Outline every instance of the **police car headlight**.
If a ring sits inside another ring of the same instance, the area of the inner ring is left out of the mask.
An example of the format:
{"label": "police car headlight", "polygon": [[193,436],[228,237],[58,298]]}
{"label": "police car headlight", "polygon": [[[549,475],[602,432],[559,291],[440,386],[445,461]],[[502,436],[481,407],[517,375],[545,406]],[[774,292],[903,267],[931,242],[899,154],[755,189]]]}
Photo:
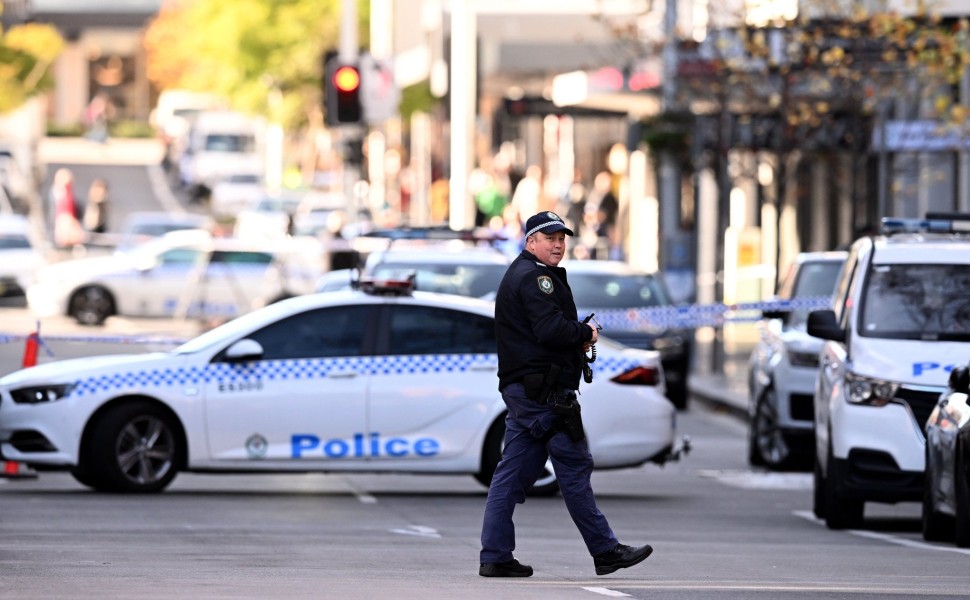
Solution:
{"label": "police car headlight", "polygon": [[850,373],[846,373],[846,398],[850,403],[874,406],[883,406],[892,401],[899,386],[895,383],[887,381],[864,377]]}
{"label": "police car headlight", "polygon": [[65,384],[27,387],[11,390],[11,396],[14,402],[18,404],[38,404],[57,401],[69,395],[76,384]]}

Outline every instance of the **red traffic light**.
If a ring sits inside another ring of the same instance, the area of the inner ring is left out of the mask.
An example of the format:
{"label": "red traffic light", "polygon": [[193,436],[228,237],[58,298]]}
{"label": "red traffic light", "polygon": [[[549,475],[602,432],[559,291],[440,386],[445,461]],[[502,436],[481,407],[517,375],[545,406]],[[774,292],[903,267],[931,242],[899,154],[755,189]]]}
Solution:
{"label": "red traffic light", "polygon": [[358,89],[360,85],[360,74],[356,67],[345,65],[338,68],[333,75],[333,83],[335,88],[340,92],[352,92]]}

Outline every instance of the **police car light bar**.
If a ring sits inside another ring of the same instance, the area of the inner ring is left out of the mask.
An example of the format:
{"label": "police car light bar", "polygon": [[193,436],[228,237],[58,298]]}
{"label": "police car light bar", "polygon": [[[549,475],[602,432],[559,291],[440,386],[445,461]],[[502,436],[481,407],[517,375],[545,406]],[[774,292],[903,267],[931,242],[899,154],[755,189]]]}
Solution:
{"label": "police car light bar", "polygon": [[953,233],[970,232],[970,215],[954,213],[928,213],[925,219],[883,217],[881,221],[881,230],[883,234],[888,235],[903,233]]}
{"label": "police car light bar", "polygon": [[376,295],[405,296],[411,295],[416,286],[415,281],[416,277],[415,273],[410,273],[408,277],[403,279],[392,279],[368,277],[361,277],[357,282],[357,289],[369,294]]}

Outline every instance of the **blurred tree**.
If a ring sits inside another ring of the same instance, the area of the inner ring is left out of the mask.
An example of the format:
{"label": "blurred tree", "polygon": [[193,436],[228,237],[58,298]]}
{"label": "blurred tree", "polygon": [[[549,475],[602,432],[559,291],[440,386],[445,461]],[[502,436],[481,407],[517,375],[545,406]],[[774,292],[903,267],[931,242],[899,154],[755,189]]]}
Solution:
{"label": "blurred tree", "polygon": [[[722,204],[726,208],[731,185],[727,171],[728,150],[743,149],[774,154],[774,201],[780,202],[787,197],[799,164],[806,156],[844,153],[859,162],[857,172],[872,153],[872,130],[887,118],[938,119],[941,123],[968,124],[958,85],[970,66],[970,28],[966,19],[944,19],[925,11],[910,15],[888,12],[870,13],[858,8],[833,12],[805,12],[797,19],[711,30],[707,41],[682,53],[689,58],[680,68],[690,72],[678,79],[678,105],[695,107],[694,113],[703,125],[694,128],[691,160],[714,166],[719,176]],[[854,216],[862,221],[878,218],[876,212]],[[855,222],[854,226],[873,225],[868,222]]]}
{"label": "blurred tree", "polygon": [[[305,125],[319,108],[321,97],[322,58],[325,50],[339,46],[341,0],[166,0],[147,30],[145,38],[149,79],[160,88],[182,88],[219,94],[227,97],[235,108],[281,120],[289,129]],[[361,44],[366,47],[370,4],[365,0],[358,0]]]}
{"label": "blurred tree", "polygon": [[10,27],[8,31],[0,31],[0,113],[11,111],[21,106],[27,99],[52,87],[53,81],[50,71],[50,66],[63,49],[64,41],[53,26],[32,23]]}

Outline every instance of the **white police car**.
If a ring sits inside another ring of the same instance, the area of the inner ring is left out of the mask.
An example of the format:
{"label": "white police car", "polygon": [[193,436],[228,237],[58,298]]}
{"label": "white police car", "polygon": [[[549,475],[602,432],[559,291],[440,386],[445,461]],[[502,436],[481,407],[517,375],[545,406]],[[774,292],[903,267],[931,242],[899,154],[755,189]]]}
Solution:
{"label": "white police car", "polygon": [[[417,292],[393,283],[386,286],[296,297],[251,312],[195,338],[170,353],[94,357],[50,363],[12,373],[0,379],[0,456],[36,467],[69,469],[79,482],[97,489],[127,492],[155,492],[166,488],[179,471],[230,472],[395,472],[471,474],[486,485],[499,459],[504,430],[504,405],[498,390],[492,302],[448,295]],[[601,340],[594,365],[594,380],[580,389],[585,425],[597,469],[631,467],[675,458],[675,409],[663,394],[663,375],[657,352],[632,349]],[[535,491],[556,491],[554,477],[548,472]]]}
{"label": "white police car", "polygon": [[110,316],[229,318],[248,312],[260,306],[289,296],[311,292],[322,271],[322,250],[318,241],[311,238],[289,238],[282,240],[257,242],[215,237],[200,229],[171,232],[124,252],[112,255],[72,260],[51,264],[39,270],[26,291],[28,306],[37,317],[68,315],[85,325],[100,325]]}
{"label": "white police car", "polygon": [[852,527],[861,523],[865,502],[921,501],[925,462],[924,425],[946,386],[950,370],[970,357],[970,221],[929,217],[925,220],[883,219],[883,235],[857,240],[851,247],[834,294],[833,310],[812,311],[809,316],[807,333],[824,339],[814,399],[815,427],[815,482],[814,511],[832,529]]}

